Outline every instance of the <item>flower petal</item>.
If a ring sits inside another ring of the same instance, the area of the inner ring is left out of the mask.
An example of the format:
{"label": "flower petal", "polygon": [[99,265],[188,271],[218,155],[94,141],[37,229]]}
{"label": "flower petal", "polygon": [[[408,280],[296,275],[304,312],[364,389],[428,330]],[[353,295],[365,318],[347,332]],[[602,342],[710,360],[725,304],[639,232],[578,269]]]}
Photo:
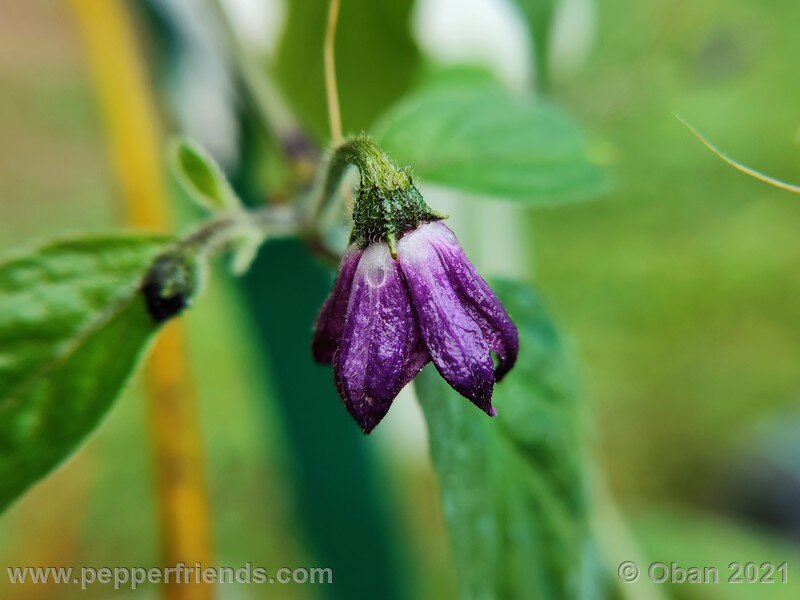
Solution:
{"label": "flower petal", "polygon": [[468,311],[450,281],[447,268],[425,230],[429,225],[423,225],[415,231],[404,236],[398,244],[398,262],[408,287],[422,334],[433,362],[442,376],[453,388],[491,416],[497,413],[490,403],[495,380],[493,363],[490,353],[490,348],[479,325]]}
{"label": "flower petal", "polygon": [[466,255],[453,232],[444,223],[435,222],[426,226],[424,233],[437,250],[448,272],[449,279],[466,309],[482,330],[489,347],[498,355],[499,363],[495,370],[496,381],[500,381],[516,362],[519,346],[518,332],[502,304],[486,282],[477,271]]}
{"label": "flower petal", "polygon": [[366,433],[370,432],[386,414],[395,397],[429,360],[424,348],[408,294],[397,264],[391,257],[387,244],[375,243],[366,249],[355,273],[343,334],[334,359],[334,371],[338,391],[348,410]]}
{"label": "flower petal", "polygon": [[354,275],[363,252],[354,246],[350,246],[343,255],[333,290],[324,303],[317,318],[314,329],[314,336],[312,342],[312,353],[315,360],[321,363],[331,363],[335,352],[339,345],[342,335]]}

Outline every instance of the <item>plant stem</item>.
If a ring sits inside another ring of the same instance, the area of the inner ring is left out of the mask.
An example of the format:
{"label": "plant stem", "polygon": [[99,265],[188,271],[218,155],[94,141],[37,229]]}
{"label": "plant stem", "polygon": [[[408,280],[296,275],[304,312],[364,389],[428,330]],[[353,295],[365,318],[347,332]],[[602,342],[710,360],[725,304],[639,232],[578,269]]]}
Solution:
{"label": "plant stem", "polygon": [[[72,0],[72,5],[85,43],[98,97],[106,118],[110,146],[126,205],[127,221],[131,226],[160,230],[168,229],[167,193],[162,177],[162,145],[159,139],[157,120],[130,18],[121,0]],[[149,422],[152,450],[156,464],[161,531],[162,563],[165,567],[179,563],[212,565],[212,556],[208,504],[204,480],[202,448],[195,397],[183,358],[184,335],[179,321],[168,324],[155,345],[147,368],[146,377],[149,399]],[[212,588],[205,583],[195,584],[172,584],[164,588],[164,597],[170,600],[206,600],[212,597]]]}
{"label": "plant stem", "polygon": [[249,96],[262,126],[280,145],[283,156],[294,178],[294,183],[301,189],[305,189],[313,180],[319,158],[319,150],[301,126],[298,119],[286,102],[281,91],[260,61],[243,46],[225,8],[220,0],[208,0],[216,15],[223,39],[225,53],[232,71],[239,79],[244,90]]}
{"label": "plant stem", "polygon": [[335,42],[340,4],[340,0],[330,0],[325,36],[324,49],[325,84],[331,135],[331,142],[335,147],[342,143],[342,126],[335,67]]}
{"label": "plant stem", "polygon": [[240,211],[229,213],[224,213],[204,222],[195,230],[181,240],[180,244],[184,249],[192,248],[197,252],[210,255],[226,246],[247,230],[254,230],[265,239],[270,238],[294,236],[304,232],[304,224],[299,213],[290,205],[266,205],[250,211]]}
{"label": "plant stem", "polygon": [[223,5],[220,0],[210,0],[210,4],[216,15],[224,40],[225,49],[231,61],[251,98],[264,126],[279,140],[287,140],[292,138],[300,129],[296,119],[278,90],[264,73],[264,69],[242,45]]}
{"label": "plant stem", "polygon": [[794,194],[800,194],[800,186],[782,181],[753,169],[734,159],[723,152],[679,114],[673,115],[707,148],[720,159],[736,170],[761,182]]}
{"label": "plant stem", "polygon": [[398,169],[378,147],[374,142],[365,136],[362,136],[335,144],[321,170],[322,176],[318,179],[317,188],[313,191],[311,205],[309,209],[311,229],[318,229],[318,223],[329,202],[335,199],[343,178],[349,167],[353,166],[358,169],[362,182],[368,186],[381,185],[386,188],[407,186],[410,182],[408,175]]}

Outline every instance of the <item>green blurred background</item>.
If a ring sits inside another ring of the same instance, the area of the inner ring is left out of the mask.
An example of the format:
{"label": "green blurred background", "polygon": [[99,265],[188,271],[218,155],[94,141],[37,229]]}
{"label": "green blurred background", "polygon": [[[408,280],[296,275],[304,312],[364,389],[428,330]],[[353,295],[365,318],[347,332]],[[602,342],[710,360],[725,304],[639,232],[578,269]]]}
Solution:
{"label": "green blurred background", "polygon": [[[466,248],[482,258],[484,269],[502,271],[504,259],[532,270],[578,357],[589,410],[591,446],[642,552],[655,559],[702,565],[738,560],[788,560],[796,578],[784,587],[673,588],[679,598],[797,597],[800,568],[800,294],[800,203],[797,198],[746,179],[711,156],[672,115],[678,112],[742,161],[785,180],[800,180],[800,78],[798,74],[800,4],[794,0],[677,0],[656,2],[564,0],[551,42],[551,95],[581,123],[596,155],[613,173],[614,189],[598,201],[510,216],[526,240],[534,239],[536,255],[499,258],[484,250],[505,237],[502,227],[480,232],[481,201],[443,198],[465,213],[454,220]],[[119,225],[120,203],[82,45],[67,3],[56,0],[0,1],[0,249],[11,253],[54,234]],[[271,568],[313,565],[292,492],[293,461],[280,412],[260,399],[270,393],[273,374],[253,335],[253,324],[234,282],[222,275],[213,277],[203,300],[187,315],[193,371],[199,392],[218,564],[237,566],[248,561]],[[141,390],[135,382],[88,445],[0,519],[1,565],[156,565],[157,532]],[[410,85],[427,59],[480,62],[493,68],[514,88],[531,81],[530,43],[519,12],[508,2],[485,0],[460,11],[456,2],[425,1],[412,8],[416,45],[393,33],[412,3],[380,3],[388,33],[371,32],[387,53],[359,66],[359,41],[348,43],[348,0],[344,0],[340,77],[346,129],[362,128]],[[404,397],[368,442],[377,482],[398,539],[399,597],[452,598],[456,586],[435,483],[427,458],[424,425],[410,397]],[[323,134],[319,31],[302,29],[310,41],[276,51],[285,10],[261,9],[252,14],[271,21],[248,35],[267,36],[262,53],[278,62],[277,77],[317,133]],[[154,78],[176,76],[162,60],[166,38],[158,39],[156,9],[136,10]],[[0,576],[0,598],[106,597],[107,591],[63,588],[15,588]],[[220,587],[220,598],[330,596],[321,586],[288,586],[268,590]],[[404,68],[381,80],[381,61],[394,61]],[[165,117],[166,129],[193,127]],[[147,586],[136,597],[156,596],[157,590]],[[361,66],[369,83],[358,80]]]}

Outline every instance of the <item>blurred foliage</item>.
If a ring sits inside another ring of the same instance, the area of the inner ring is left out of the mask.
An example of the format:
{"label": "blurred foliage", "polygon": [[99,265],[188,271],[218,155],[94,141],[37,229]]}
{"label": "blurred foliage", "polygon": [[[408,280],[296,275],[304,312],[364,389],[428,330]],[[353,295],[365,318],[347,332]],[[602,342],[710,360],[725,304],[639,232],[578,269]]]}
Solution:
{"label": "blurred foliage", "polygon": [[[262,398],[265,403],[277,403],[280,408],[291,469],[288,474],[296,509],[311,557],[334,570],[336,585],[321,590],[319,595],[330,598],[402,598],[413,584],[413,572],[403,568],[404,545],[391,516],[391,502],[381,484],[384,478],[376,468],[373,448],[344,409],[337,395],[330,367],[314,363],[310,349],[311,332],[318,310],[332,286],[331,272],[312,256],[301,241],[294,239],[269,241],[243,280],[246,304],[251,310],[253,330],[274,370],[274,392]],[[292,293],[274,293],[289,289]]]}
{"label": "blurred foliage", "polygon": [[761,418],[796,407],[800,385],[800,306],[794,299],[800,292],[796,266],[800,251],[800,206],[794,196],[770,188],[734,172],[714,157],[671,115],[677,111],[742,161],[790,182],[798,172],[797,107],[800,89],[790,58],[800,53],[800,39],[792,32],[800,14],[800,3],[778,0],[765,12],[762,4],[748,0],[716,1],[651,4],[613,0],[598,4],[598,41],[585,67],[558,90],[571,112],[594,127],[591,138],[608,140],[595,148],[613,163],[617,183],[613,194],[602,202],[537,213],[535,225],[539,278],[560,321],[580,343],[585,380],[598,417],[601,448],[615,488],[624,497],[652,503],[670,499],[714,505],[719,497],[726,464],[739,443]]}
{"label": "blurred foliage", "polygon": [[[395,0],[379,3],[371,0],[349,0],[342,3],[336,40],[336,64],[344,133],[357,133],[367,128],[382,109],[404,92],[412,82],[420,60],[419,52],[411,37],[409,21],[413,0]],[[324,85],[322,51],[328,3],[318,0],[292,0],[288,5],[288,20],[279,51],[275,71],[279,82],[303,121],[322,141],[328,139],[328,124]]]}
{"label": "blurred foliage", "polygon": [[589,522],[582,456],[582,421],[573,378],[560,337],[535,290],[524,284],[501,281],[492,284],[520,331],[520,362],[495,388],[493,402],[499,414],[490,420],[445,383],[430,365],[417,379],[415,386],[428,422],[431,451],[457,568],[461,598],[508,598],[559,599],[585,597],[589,589],[603,597],[604,575],[598,564],[589,533]]}
{"label": "blurred foliage", "polygon": [[[738,520],[717,522],[708,515],[728,488],[721,485],[738,446],[765,415],[780,418],[796,406],[800,381],[800,307],[797,303],[800,209],[795,199],[735,174],[708,154],[670,114],[678,111],[741,161],[789,181],[797,181],[797,100],[800,90],[794,58],[800,50],[796,29],[800,6],[795,0],[744,0],[649,3],[611,0],[596,3],[596,42],[583,68],[552,90],[580,122],[590,126],[591,154],[614,166],[617,182],[614,193],[602,202],[537,212],[533,226],[538,250],[537,278],[560,322],[580,344],[586,387],[599,420],[600,450],[620,498],[647,506],[677,503],[704,506],[709,512],[634,521],[648,556],[699,562],[724,557],[727,550],[797,562],[796,551],[756,532],[752,537]],[[4,1],[0,23],[0,125],[6,141],[0,149],[0,243],[6,250],[32,237],[109,224],[115,212],[114,191],[81,56],[62,4],[42,0]],[[255,348],[250,317],[238,308],[232,291],[215,283],[189,320],[208,448],[220,565],[252,560],[270,566],[309,564],[281,465],[287,451],[271,407],[260,402],[270,370]],[[155,549],[140,399],[132,389],[83,451],[13,508],[0,520],[0,553],[4,561],[37,564],[154,564]],[[451,583],[431,476],[402,443],[389,445],[406,506],[395,517],[419,545],[414,556],[430,580],[431,598]],[[380,52],[399,47],[393,33],[383,36],[386,48],[345,49],[347,37],[374,34],[346,24],[369,16],[369,9],[348,17],[345,0],[339,40],[339,70],[347,130],[363,128],[410,85],[412,70],[372,74],[361,83],[350,64],[370,69]],[[280,77],[321,139],[327,130],[321,83],[321,32],[324,8],[296,2],[314,15],[316,31],[290,52],[281,49]],[[673,589],[683,594],[749,594],[751,587]],[[281,588],[282,597],[313,596],[318,590]],[[0,596],[13,598],[15,592],[0,580]],[[390,79],[390,95],[376,82]],[[47,592],[70,598],[69,588]],[[295,32],[302,16],[292,9]],[[411,45],[409,64],[420,60]],[[92,591],[74,597],[107,597]]]}
{"label": "blurred foliage", "polygon": [[549,63],[552,40],[552,28],[557,9],[564,4],[562,0],[513,0],[523,14],[525,22],[530,33],[533,56],[532,64],[536,66],[534,75],[537,88],[541,91],[547,91],[550,86],[550,67]]}
{"label": "blurred foliage", "polygon": [[[719,584],[658,584],[672,597],[683,600],[705,599],[734,600],[747,600],[755,597],[767,600],[797,599],[799,585],[797,581],[800,550],[785,540],[717,516],[683,510],[663,510],[643,513],[634,522],[648,561],[676,565],[686,569],[692,567],[712,567],[718,570]],[[781,565],[788,562],[787,583],[783,583],[780,574],[774,573],[774,583],[747,583],[744,577],[742,583],[728,583],[729,578],[738,572],[730,567],[732,562]],[[655,576],[663,576],[660,570]]]}
{"label": "blurred foliage", "polygon": [[472,194],[522,202],[528,205],[556,204],[592,197],[605,190],[605,176],[601,169],[590,162],[586,154],[586,143],[578,127],[561,111],[553,105],[531,99],[514,97],[489,77],[481,77],[479,73],[456,70],[437,74],[430,82],[399,102],[375,126],[376,140],[399,165],[410,165],[414,174],[426,182],[444,185]]}

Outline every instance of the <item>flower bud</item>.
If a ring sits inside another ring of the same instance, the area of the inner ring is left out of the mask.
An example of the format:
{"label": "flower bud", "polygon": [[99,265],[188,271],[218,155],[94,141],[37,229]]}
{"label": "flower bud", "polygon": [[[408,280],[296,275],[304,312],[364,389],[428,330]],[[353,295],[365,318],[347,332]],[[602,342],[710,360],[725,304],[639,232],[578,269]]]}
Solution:
{"label": "flower bud", "polygon": [[316,323],[312,351],[317,362],[332,363],[337,390],[345,405],[365,433],[369,433],[386,414],[398,393],[431,360],[444,379],[457,391],[490,416],[497,414],[491,402],[494,385],[513,367],[518,351],[518,333],[505,309],[466,256],[452,231],[440,221],[445,217],[427,207],[407,170],[400,170],[370,141],[363,138],[349,142],[347,161],[358,166],[362,177],[354,205],[351,243],[343,257],[333,291],[324,304]]}

